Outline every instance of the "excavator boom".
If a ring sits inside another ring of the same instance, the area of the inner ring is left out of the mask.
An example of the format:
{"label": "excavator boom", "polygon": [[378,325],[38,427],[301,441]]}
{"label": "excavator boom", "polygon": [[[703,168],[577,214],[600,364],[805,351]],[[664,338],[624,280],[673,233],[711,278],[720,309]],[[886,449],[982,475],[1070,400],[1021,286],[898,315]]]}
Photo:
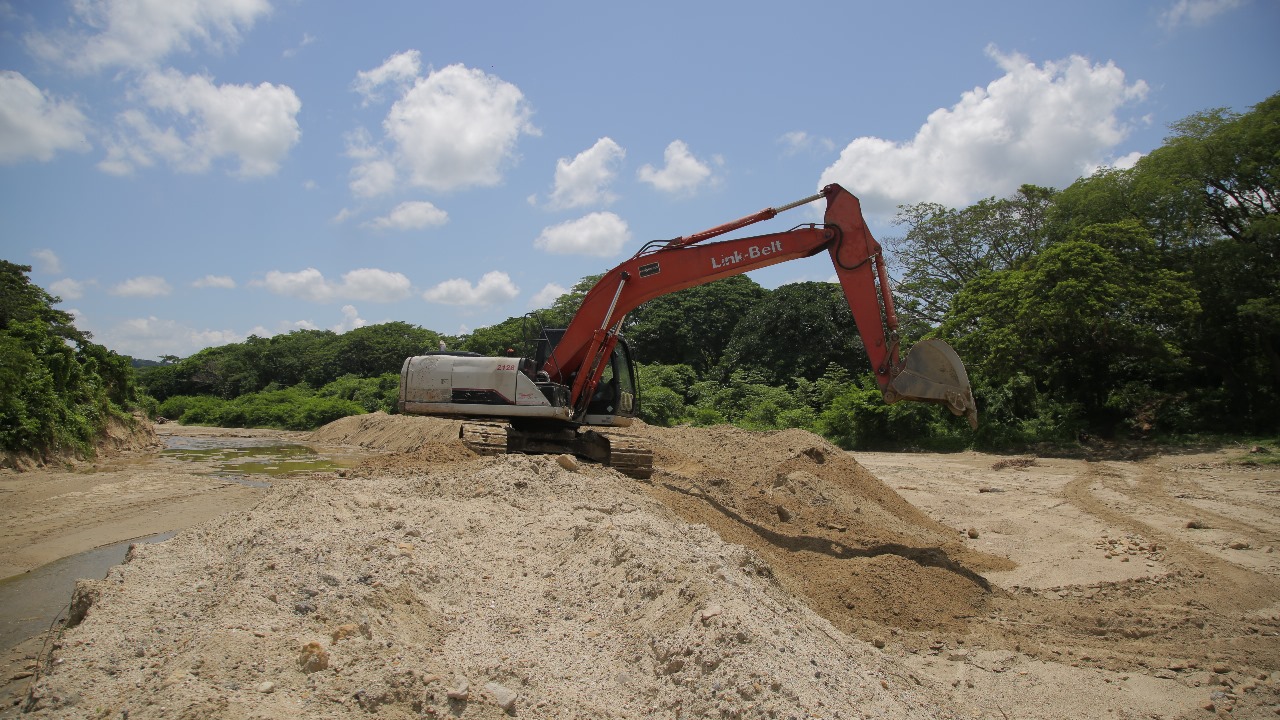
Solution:
{"label": "excavator boom", "polygon": [[[553,380],[570,386],[573,405],[578,406],[594,392],[625,315],[648,300],[673,292],[791,260],[828,252],[886,402],[913,400],[943,404],[976,427],[976,409],[965,368],[955,352],[942,340],[920,342],[904,363],[900,358],[897,333],[898,324],[881,249],[865,224],[858,199],[839,185],[831,184],[820,193],[779,208],[770,208],[709,230],[662,243],[652,243],[604,275],[590,291],[542,370]],[[779,212],[825,197],[827,208],[823,224],[801,225],[788,231],[703,244],[705,240],[776,216]]]}

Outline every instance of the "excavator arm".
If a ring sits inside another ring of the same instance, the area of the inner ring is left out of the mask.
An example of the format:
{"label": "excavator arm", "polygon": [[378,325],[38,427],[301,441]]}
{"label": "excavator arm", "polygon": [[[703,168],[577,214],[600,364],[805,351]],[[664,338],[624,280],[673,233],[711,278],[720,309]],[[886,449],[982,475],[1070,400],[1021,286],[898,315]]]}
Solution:
{"label": "excavator arm", "polygon": [[[833,183],[817,194],[779,208],[770,208],[709,230],[665,242],[650,243],[633,256],[605,274],[585,296],[582,305],[542,368],[553,381],[568,386],[575,417],[583,414],[615,346],[623,318],[642,303],[673,292],[791,260],[828,252],[867,352],[879,386],[887,404],[905,399],[945,404],[954,414],[965,415],[976,428],[976,409],[964,366],[952,348],[939,339],[918,343],[904,362],[900,361],[895,312],[881,249],[866,226],[857,197]],[[778,213],[825,197],[828,203],[823,224],[804,224],[788,231],[703,244],[706,240],[773,217]]]}

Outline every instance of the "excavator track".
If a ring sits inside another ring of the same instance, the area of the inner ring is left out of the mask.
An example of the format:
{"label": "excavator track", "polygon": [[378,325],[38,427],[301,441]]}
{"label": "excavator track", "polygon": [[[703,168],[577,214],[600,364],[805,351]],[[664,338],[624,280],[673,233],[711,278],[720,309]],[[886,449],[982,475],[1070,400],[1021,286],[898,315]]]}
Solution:
{"label": "excavator track", "polygon": [[610,445],[609,464],[619,472],[630,477],[643,480],[651,478],[653,471],[653,450],[647,443],[636,438],[611,435],[608,438]]}
{"label": "excavator track", "polygon": [[493,423],[464,423],[459,430],[459,436],[469,449],[482,456],[494,456],[512,453],[539,454],[571,454],[587,460],[607,465],[630,477],[643,480],[652,477],[653,449],[645,442],[637,438],[612,434],[605,435],[590,430],[577,432],[572,429],[561,429],[542,431],[524,429],[520,430]]}
{"label": "excavator track", "polygon": [[508,432],[505,426],[494,424],[465,423],[460,427],[459,436],[468,449],[482,456],[493,456],[506,454],[508,450]]}

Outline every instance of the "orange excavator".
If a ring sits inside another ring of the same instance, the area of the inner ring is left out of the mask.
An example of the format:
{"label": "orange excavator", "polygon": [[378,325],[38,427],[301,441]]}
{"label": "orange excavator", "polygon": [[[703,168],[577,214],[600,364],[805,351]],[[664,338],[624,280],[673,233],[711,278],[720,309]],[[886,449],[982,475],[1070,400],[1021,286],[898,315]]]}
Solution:
{"label": "orange excavator", "polygon": [[[611,466],[632,477],[647,478],[652,474],[652,450],[639,439],[616,433],[597,433],[592,427],[627,427],[638,414],[641,405],[630,347],[619,331],[626,314],[651,299],[687,288],[826,251],[831,258],[886,403],[908,400],[942,404],[977,427],[977,412],[965,367],[953,349],[938,338],[917,343],[903,361],[899,352],[896,316],[881,249],[866,226],[857,197],[834,183],[817,194],[698,233],[664,241],[652,241],[602,277],[588,293],[567,329],[542,331],[535,358],[481,356],[473,353],[441,351],[409,358],[403,363],[398,408],[403,413],[467,418],[459,432],[466,445],[482,454],[525,453],[570,453]],[[823,223],[804,224],[783,232],[714,242],[709,240],[822,198],[828,202]]]}

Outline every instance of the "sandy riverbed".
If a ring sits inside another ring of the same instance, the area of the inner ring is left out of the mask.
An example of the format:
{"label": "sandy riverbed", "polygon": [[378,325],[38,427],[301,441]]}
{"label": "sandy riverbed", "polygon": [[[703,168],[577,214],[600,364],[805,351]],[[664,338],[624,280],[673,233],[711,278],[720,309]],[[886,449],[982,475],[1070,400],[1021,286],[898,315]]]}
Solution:
{"label": "sandy riverbed", "polygon": [[309,436],[281,435],[369,458],[350,469],[290,477],[267,491],[160,470],[146,454],[103,461],[97,472],[4,475],[5,529],[15,540],[0,558],[11,569],[104,542],[191,524],[173,540],[139,550],[104,580],[85,585],[95,598],[83,623],[62,633],[50,654],[9,658],[8,678],[36,671],[9,684],[39,717],[322,717],[458,715],[464,717],[1030,717],[1276,717],[1280,691],[1280,470],[1234,464],[1238,449],[1127,460],[1010,458],[979,454],[848,454],[801,430],[758,434],[729,428],[636,428],[656,445],[654,477],[643,483],[590,464],[567,470],[548,457],[476,458],[458,444],[442,421],[376,415],[342,420]]}

